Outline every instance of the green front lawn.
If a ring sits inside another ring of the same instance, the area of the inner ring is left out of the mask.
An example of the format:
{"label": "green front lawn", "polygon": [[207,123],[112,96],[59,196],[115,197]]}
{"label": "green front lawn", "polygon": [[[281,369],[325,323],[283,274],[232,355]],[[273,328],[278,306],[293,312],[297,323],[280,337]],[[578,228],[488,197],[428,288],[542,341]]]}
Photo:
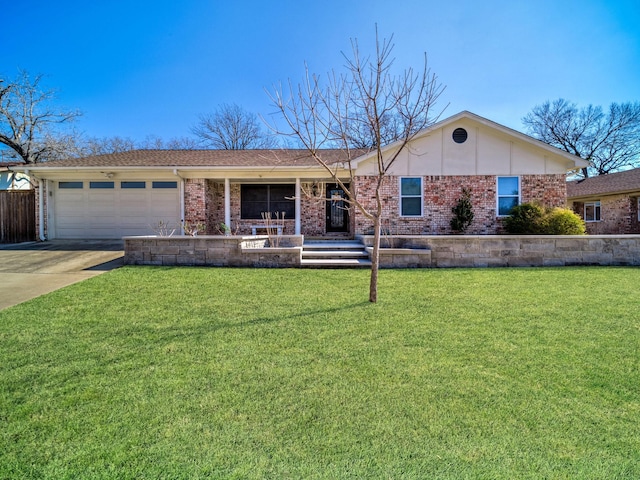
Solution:
{"label": "green front lawn", "polygon": [[0,478],[474,478],[499,479],[529,478],[640,479],[640,268],[610,268],[401,270],[381,272],[379,304],[367,303],[369,271],[127,267],[109,273],[0,312]]}

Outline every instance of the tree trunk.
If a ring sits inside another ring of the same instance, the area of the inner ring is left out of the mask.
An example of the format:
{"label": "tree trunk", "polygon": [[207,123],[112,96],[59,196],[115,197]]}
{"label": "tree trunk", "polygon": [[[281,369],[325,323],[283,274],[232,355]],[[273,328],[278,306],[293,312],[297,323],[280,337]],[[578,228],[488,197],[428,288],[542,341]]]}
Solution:
{"label": "tree trunk", "polygon": [[372,303],[376,303],[378,294],[378,282],[379,260],[379,254],[381,230],[381,223],[380,216],[376,215],[374,218],[374,233],[373,250],[371,260],[372,263],[371,268],[370,287],[369,300]]}

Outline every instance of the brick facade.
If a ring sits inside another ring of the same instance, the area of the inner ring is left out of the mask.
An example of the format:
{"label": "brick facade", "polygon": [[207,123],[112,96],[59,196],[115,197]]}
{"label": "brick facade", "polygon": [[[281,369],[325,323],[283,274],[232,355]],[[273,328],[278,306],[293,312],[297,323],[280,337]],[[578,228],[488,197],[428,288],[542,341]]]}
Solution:
{"label": "brick facade", "polygon": [[[640,233],[640,223],[638,220],[638,197],[626,195],[612,195],[603,197],[599,199],[601,207],[601,220],[593,222],[586,222],[587,233],[590,235],[609,234],[636,234]],[[582,218],[584,218],[584,202],[574,202],[572,206],[573,210]]]}
{"label": "brick facade", "polygon": [[184,183],[184,222],[191,224],[207,224],[207,200],[205,191],[206,181],[205,179],[187,179]]}
{"label": "brick facade", "polygon": [[[496,216],[497,176],[423,176],[423,216],[416,218],[401,218],[399,214],[400,209],[399,190],[399,177],[386,177],[381,193],[383,208],[383,229],[391,234],[400,235],[445,235],[454,233],[449,226],[453,215],[451,211],[460,197],[464,186],[470,190],[474,216],[474,220],[465,233],[472,235],[486,235],[503,233],[502,221]],[[521,202],[539,202],[546,206],[564,206],[566,201],[566,183],[564,174],[557,175],[524,175],[520,177]],[[374,206],[374,191],[376,179],[372,177],[358,177],[358,195],[370,208]],[[372,231],[372,222],[356,214],[356,234],[363,234]]]}
{"label": "brick facade", "polygon": [[[399,214],[400,205],[399,192],[400,177],[387,177],[382,185],[383,229],[391,235],[444,235],[451,234],[450,222],[453,215],[451,210],[460,197],[463,186],[469,189],[474,213],[474,221],[465,233],[472,235],[487,235],[503,233],[501,219],[496,216],[497,176],[488,175],[484,176],[423,176],[423,217],[401,218]],[[206,234],[220,234],[220,224],[224,222],[224,183],[214,180],[190,179],[185,182],[185,221],[192,223],[206,223]],[[520,177],[521,202],[537,201],[546,206],[564,206],[566,201],[566,184],[564,174],[551,175],[524,175]],[[302,182],[301,187],[301,232],[307,236],[322,236],[326,234],[326,215],[325,184]],[[250,234],[252,225],[261,224],[261,220],[246,220],[240,218],[240,183],[230,183],[231,233],[242,235]],[[369,176],[355,177],[358,199],[370,208],[374,205],[374,188],[378,178]],[[372,232],[372,223],[360,212],[351,208],[350,213],[350,234],[365,234]],[[295,234],[295,218],[284,220],[284,234]]]}
{"label": "brick facade", "polygon": [[[36,183],[34,187],[35,199],[35,229],[37,238],[39,238],[40,230],[40,195],[44,195],[45,203],[47,199],[46,186],[44,188],[45,192],[42,192],[39,186],[39,183]],[[44,225],[45,229],[45,239],[46,237],[46,232],[48,223],[45,219]],[[47,212],[46,206],[46,202],[44,211]],[[42,182],[45,184],[47,182]]]}

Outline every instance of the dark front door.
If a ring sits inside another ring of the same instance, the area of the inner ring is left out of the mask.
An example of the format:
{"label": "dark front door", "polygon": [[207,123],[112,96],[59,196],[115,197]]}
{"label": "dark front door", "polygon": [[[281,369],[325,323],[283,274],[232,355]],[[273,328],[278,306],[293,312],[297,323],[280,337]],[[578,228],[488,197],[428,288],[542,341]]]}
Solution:
{"label": "dark front door", "polygon": [[349,226],[348,204],[343,200],[346,198],[346,194],[342,188],[335,186],[327,185],[326,218],[327,219],[326,228],[326,232],[348,232]]}

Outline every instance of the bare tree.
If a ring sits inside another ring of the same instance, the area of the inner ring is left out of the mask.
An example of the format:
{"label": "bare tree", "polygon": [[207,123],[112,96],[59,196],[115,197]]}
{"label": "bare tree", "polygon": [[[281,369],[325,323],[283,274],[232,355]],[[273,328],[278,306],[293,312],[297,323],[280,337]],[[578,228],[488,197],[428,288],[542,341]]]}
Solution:
{"label": "bare tree", "polygon": [[[295,87],[290,82],[286,94],[281,86],[270,96],[287,124],[285,132],[273,126],[277,132],[295,137],[331,176],[332,180],[345,191],[350,208],[356,209],[374,224],[374,239],[369,294],[369,302],[377,302],[380,236],[383,207],[381,191],[389,170],[417,133],[437,120],[441,112],[434,114],[434,106],[444,88],[428,68],[426,54],[422,70],[417,72],[411,68],[398,75],[392,74],[392,38],[380,41],[376,29],[376,51],[373,57],[362,57],[357,40],[352,40],[352,56],[344,55],[346,62],[346,72],[340,75],[331,71],[324,84],[318,76],[306,74],[305,82]],[[353,162],[363,151],[353,149],[355,132],[360,132],[375,159],[377,174],[373,183],[373,201],[370,202],[371,192],[360,196]],[[322,148],[339,148],[344,155],[340,163],[328,163],[323,156]],[[386,146],[386,123],[390,117],[397,123],[392,145]]]}
{"label": "bare tree", "polygon": [[15,79],[0,78],[0,143],[13,150],[20,159],[28,164],[66,156],[67,149],[73,143],[72,135],[65,135],[58,131],[61,125],[70,122],[81,114],[76,111],[64,111],[56,109],[50,104],[55,97],[54,91],[41,89],[42,75],[38,75],[31,79],[26,71],[21,71]]}
{"label": "bare tree", "polygon": [[536,138],[556,147],[589,161],[591,166],[583,169],[583,175],[587,178],[590,174],[601,175],[627,167],[637,165],[640,158],[640,103],[612,103],[607,114],[599,107],[590,105],[580,109],[574,104],[561,98],[552,102],[548,101],[535,107],[522,120],[528,133]]}
{"label": "bare tree", "polygon": [[200,140],[201,144],[207,148],[232,150],[271,148],[275,147],[277,143],[273,136],[264,132],[256,115],[247,111],[235,104],[222,104],[213,114],[200,115],[198,123],[191,130]]}
{"label": "bare tree", "polygon": [[137,148],[150,149],[173,150],[193,150],[198,149],[198,141],[191,137],[173,137],[168,140],[163,140],[162,138],[155,136],[147,136],[144,141],[139,144]]}
{"label": "bare tree", "polygon": [[383,145],[387,145],[402,138],[404,126],[402,120],[397,113],[389,112],[380,118],[379,125],[379,132],[377,133],[371,129],[370,124],[365,119],[348,122],[347,140],[351,148],[362,149],[371,149],[376,147],[378,141]]}
{"label": "bare tree", "polygon": [[96,137],[82,138],[76,135],[75,140],[75,149],[67,149],[72,155],[79,157],[118,153],[141,149],[174,150],[180,149],[185,150],[192,150],[197,148],[197,143],[195,139],[188,137],[176,137],[166,141],[159,137],[155,136],[148,136],[142,141],[137,141],[130,138],[117,136],[100,138]]}
{"label": "bare tree", "polygon": [[112,136],[114,137],[104,137],[100,138],[96,137],[91,137],[81,141],[80,150],[80,156],[91,156],[125,152],[137,149],[138,147],[136,142],[132,139],[128,137]]}

